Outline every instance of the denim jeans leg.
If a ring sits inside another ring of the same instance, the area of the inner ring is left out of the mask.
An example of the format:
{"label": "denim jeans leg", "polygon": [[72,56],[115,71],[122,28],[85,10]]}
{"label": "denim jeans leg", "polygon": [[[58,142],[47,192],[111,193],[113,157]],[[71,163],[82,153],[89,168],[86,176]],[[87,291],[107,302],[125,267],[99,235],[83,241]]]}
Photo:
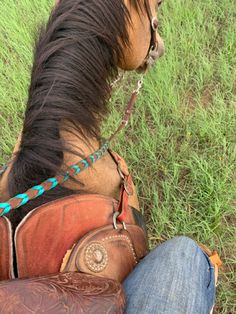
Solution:
{"label": "denim jeans leg", "polygon": [[168,241],[160,245],[147,255],[137,266],[124,282],[124,286],[126,295],[126,314],[209,314],[215,301],[215,288],[214,269],[208,257],[202,251],[194,241],[187,237],[181,236]]}

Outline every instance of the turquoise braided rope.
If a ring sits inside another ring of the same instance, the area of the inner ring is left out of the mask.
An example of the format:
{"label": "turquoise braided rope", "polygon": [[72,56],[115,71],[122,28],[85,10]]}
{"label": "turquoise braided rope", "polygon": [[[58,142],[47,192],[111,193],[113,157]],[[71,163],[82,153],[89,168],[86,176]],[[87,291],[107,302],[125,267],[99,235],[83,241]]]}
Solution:
{"label": "turquoise braided rope", "polygon": [[[0,203],[0,211],[3,211],[0,213],[0,217],[5,215],[11,211],[13,209],[19,208],[27,203],[31,200],[27,194],[30,190],[38,191],[37,192],[37,194],[31,199],[35,199],[38,197],[42,195],[47,191],[51,190],[58,186],[58,184],[60,184],[66,182],[70,177],[69,171],[67,171],[63,176],[63,180],[59,183],[56,177],[52,178],[50,178],[45,181],[40,185],[37,185],[31,188],[26,192],[21,194],[19,194],[12,198],[7,202],[3,203]],[[88,168],[91,164],[93,164],[100,159],[105,155],[109,148],[109,144],[105,143],[102,147],[92,154],[85,159],[70,167],[71,170],[73,170],[73,174],[77,174]],[[20,199],[22,200],[18,205],[13,207],[10,203],[16,199]],[[7,168],[7,166],[3,166],[5,167],[0,168],[0,175],[2,175]],[[41,185],[46,183],[50,183],[51,185],[50,187],[45,190],[45,188]],[[82,169],[77,165],[80,163],[84,164],[84,167]],[[91,163],[90,163],[86,160],[90,159]],[[94,157],[95,154],[97,158]]]}

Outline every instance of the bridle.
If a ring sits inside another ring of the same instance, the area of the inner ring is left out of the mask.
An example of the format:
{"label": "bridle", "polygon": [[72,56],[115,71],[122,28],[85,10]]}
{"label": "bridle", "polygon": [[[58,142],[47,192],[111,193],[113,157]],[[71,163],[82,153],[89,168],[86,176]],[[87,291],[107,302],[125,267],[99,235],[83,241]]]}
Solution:
{"label": "bridle", "polygon": [[148,19],[149,17],[150,27],[151,37],[149,49],[146,57],[143,62],[143,63],[139,69],[138,68],[138,72],[140,68],[143,71],[145,71],[151,67],[155,62],[159,55],[158,52],[158,47],[157,32],[159,23],[158,22],[157,18],[153,16],[151,10],[150,6],[149,1],[148,1],[145,6],[147,13]]}

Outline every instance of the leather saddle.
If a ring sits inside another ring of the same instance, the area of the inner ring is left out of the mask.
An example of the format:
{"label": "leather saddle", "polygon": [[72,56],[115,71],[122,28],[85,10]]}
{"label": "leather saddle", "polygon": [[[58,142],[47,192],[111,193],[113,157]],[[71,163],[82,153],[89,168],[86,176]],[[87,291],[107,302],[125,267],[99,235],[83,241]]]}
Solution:
{"label": "leather saddle", "polygon": [[[148,252],[148,247],[145,227],[141,213],[129,205],[128,200],[131,193],[133,183],[126,167],[123,172],[123,181],[121,188],[120,200],[100,195],[92,194],[74,195],[53,201],[35,209],[26,216],[17,227],[13,241],[10,221],[5,217],[0,217],[0,281],[0,313],[52,313],[123,313],[125,304],[124,292],[121,285],[123,281],[136,265]],[[13,264],[14,250],[17,268],[17,279],[14,273]],[[118,221],[121,215],[123,220]]]}
{"label": "leather saddle", "polygon": [[36,313],[59,314],[77,314],[81,313],[92,314],[96,313],[107,314],[119,314],[123,313],[125,305],[125,299],[123,290],[121,284],[116,281],[84,274],[83,273],[60,273],[53,275],[38,277],[27,279],[21,279],[9,281],[5,281],[0,284],[0,313],[5,314],[29,314]]}

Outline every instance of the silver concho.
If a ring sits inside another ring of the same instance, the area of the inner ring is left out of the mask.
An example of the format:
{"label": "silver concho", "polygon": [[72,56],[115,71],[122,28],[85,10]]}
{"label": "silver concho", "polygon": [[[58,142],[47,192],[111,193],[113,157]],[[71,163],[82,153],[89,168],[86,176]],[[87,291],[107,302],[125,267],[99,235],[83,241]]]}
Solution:
{"label": "silver concho", "polygon": [[108,255],[106,250],[104,246],[99,243],[93,242],[86,247],[85,252],[85,263],[89,269],[90,270],[96,273],[98,273],[104,270],[106,267],[108,263]]}

